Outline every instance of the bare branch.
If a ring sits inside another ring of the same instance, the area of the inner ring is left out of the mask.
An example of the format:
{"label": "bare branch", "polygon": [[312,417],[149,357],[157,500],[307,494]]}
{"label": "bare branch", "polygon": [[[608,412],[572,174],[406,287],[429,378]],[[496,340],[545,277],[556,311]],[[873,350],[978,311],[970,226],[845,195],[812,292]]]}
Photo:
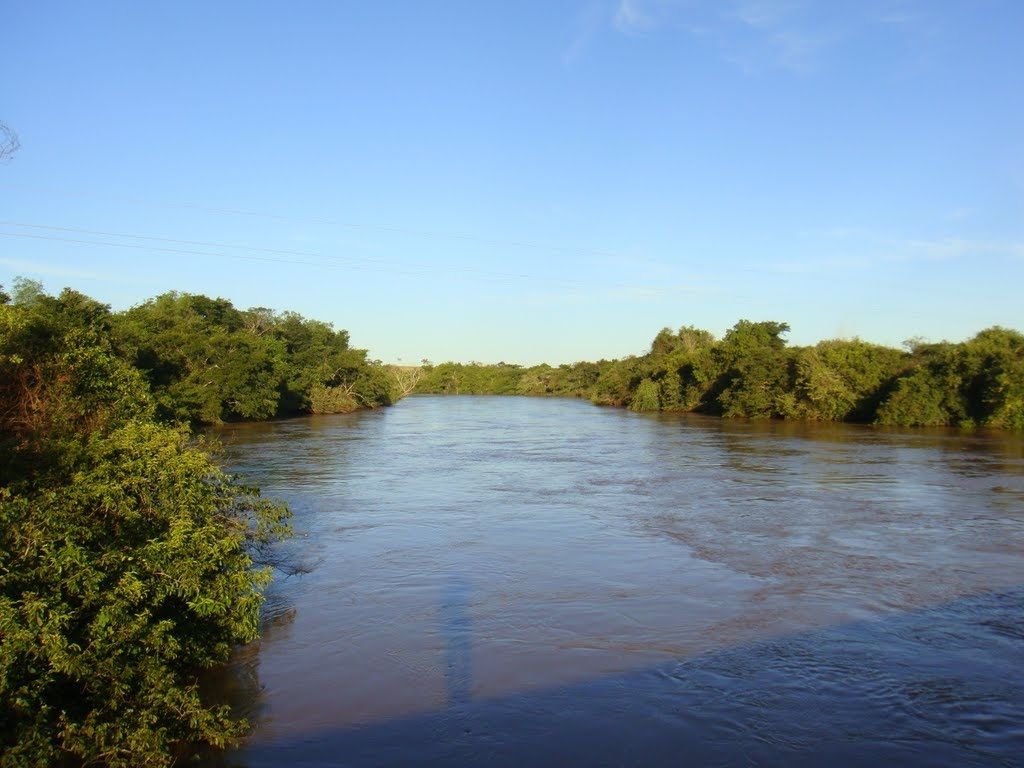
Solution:
{"label": "bare branch", "polygon": [[394,365],[390,367],[396,398],[400,399],[412,394],[423,375],[423,369],[418,366],[400,366]]}
{"label": "bare branch", "polygon": [[6,162],[11,159],[21,146],[17,133],[5,123],[0,120],[0,162]]}

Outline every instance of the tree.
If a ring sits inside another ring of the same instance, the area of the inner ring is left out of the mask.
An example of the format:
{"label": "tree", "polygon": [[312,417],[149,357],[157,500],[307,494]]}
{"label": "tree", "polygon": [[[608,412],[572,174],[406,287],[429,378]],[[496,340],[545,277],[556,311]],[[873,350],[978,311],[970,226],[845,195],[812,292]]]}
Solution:
{"label": "tree", "polygon": [[790,377],[789,360],[782,335],[790,330],[788,324],[770,321],[760,322],[740,320],[727,334],[716,350],[721,374],[715,388],[722,415],[729,417],[769,418],[789,415]]}
{"label": "tree", "polygon": [[894,390],[878,410],[876,422],[883,425],[920,426],[940,426],[950,424],[953,417],[946,399],[947,386],[935,372],[926,367],[922,367],[899,379]]}
{"label": "tree", "polygon": [[805,419],[835,421],[868,421],[873,418],[880,401],[887,393],[896,377],[905,365],[905,355],[898,350],[858,341],[833,340],[821,342],[814,347],[801,349],[796,353],[795,368],[796,415]]}
{"label": "tree", "polygon": [[417,385],[422,378],[424,373],[422,368],[418,366],[401,366],[395,365],[389,367],[393,380],[394,401],[410,395],[416,390]]}
{"label": "tree", "polygon": [[253,560],[262,547],[287,532],[287,508],[263,500],[219,470],[206,447],[183,430],[156,424],[144,378],[118,355],[111,342],[109,308],[67,289],[57,298],[22,290],[14,304],[0,305],[0,629],[0,764],[6,766],[59,765],[71,758],[80,763],[125,766],[169,764],[175,743],[201,741],[222,746],[241,734],[245,724],[203,700],[197,685],[197,671],[226,660],[234,645],[255,638],[262,587],[270,575]]}

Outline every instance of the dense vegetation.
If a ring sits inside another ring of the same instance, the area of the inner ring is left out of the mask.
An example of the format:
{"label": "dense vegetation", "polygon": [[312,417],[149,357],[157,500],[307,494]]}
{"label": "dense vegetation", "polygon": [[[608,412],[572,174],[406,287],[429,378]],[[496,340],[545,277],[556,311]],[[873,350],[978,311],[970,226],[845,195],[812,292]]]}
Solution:
{"label": "dense vegetation", "polygon": [[268,579],[267,546],[288,532],[288,511],[224,474],[211,456],[211,446],[191,431],[196,425],[305,412],[344,411],[390,403],[394,393],[390,371],[349,346],[347,333],[291,313],[278,314],[264,309],[240,311],[222,299],[171,293],[119,314],[73,290],[47,297],[36,283],[20,281],[12,297],[0,290],[0,767],[91,764],[115,766],[166,765],[185,745],[200,742],[223,746],[242,734],[245,724],[201,696],[197,682],[200,671],[225,661],[234,646],[256,638],[262,589]]}
{"label": "dense vegetation", "polygon": [[349,347],[348,332],[291,312],[277,313],[264,307],[240,311],[227,300],[169,292],[112,318],[113,338],[120,354],[146,376],[152,390],[159,418],[209,424],[238,420],[255,420],[302,413],[350,412],[356,409],[391,404],[393,383],[387,367],[368,361],[366,351]]}
{"label": "dense vegetation", "polygon": [[785,323],[740,321],[720,340],[695,327],[660,331],[644,356],[557,366],[447,364],[388,369],[350,346],[347,333],[290,312],[236,309],[226,300],[170,292],[120,314],[72,289],[50,297],[31,281],[20,281],[12,296],[0,295],[0,767],[91,764],[116,766],[165,765],[188,743],[228,744],[245,728],[228,710],[205,701],[197,684],[199,671],[225,661],[234,646],[256,638],[268,545],[288,533],[288,512],[221,472],[195,427],[227,421],[382,406],[410,392],[575,396],[641,411],[694,411],[731,417],[786,418],[910,425],[980,425],[1024,431],[1024,335],[994,327],[961,344],[909,344],[905,352],[855,340],[828,340],[811,347],[788,347]]}
{"label": "dense vegetation", "polygon": [[843,421],[910,426],[984,426],[1024,431],[1024,334],[995,326],[962,343],[909,343],[906,351],[855,340],[827,340],[810,347],[789,347],[783,337],[790,329],[785,323],[740,321],[721,339],[694,327],[660,331],[646,354],[612,361],[582,362],[569,365],[523,367],[506,363],[492,365],[447,363],[425,366],[416,391],[423,393],[549,395],[583,397],[600,404],[627,406],[637,411],[688,411],[734,417]]}

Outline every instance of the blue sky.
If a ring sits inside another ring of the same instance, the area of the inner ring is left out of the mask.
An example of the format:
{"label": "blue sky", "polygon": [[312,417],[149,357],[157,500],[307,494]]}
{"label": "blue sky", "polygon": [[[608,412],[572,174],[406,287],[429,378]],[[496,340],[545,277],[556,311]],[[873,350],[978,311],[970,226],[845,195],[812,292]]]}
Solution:
{"label": "blue sky", "polygon": [[120,309],[170,289],[226,296],[238,305],[292,309],[351,330],[353,341],[383,360],[564,361],[641,353],[662,326],[697,325],[720,335],[739,318],[789,321],[792,344],[852,336],[895,345],[910,337],[962,339],[994,323],[1024,329],[1024,4],[1016,0],[630,0],[498,3],[494,2],[5,3],[0,39],[0,118],[17,131],[23,148],[0,169],[0,283],[24,274],[55,290],[68,284]]}

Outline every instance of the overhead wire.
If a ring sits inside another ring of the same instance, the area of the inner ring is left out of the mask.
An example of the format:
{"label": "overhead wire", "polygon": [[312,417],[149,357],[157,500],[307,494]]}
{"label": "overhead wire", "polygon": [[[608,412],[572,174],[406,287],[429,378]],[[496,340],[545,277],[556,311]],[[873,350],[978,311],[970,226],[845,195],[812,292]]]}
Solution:
{"label": "overhead wire", "polygon": [[[346,264],[336,260],[348,257],[318,256],[330,261],[313,261],[291,258],[284,258],[167,247],[142,243],[133,243],[75,238],[20,232],[0,231],[0,237],[46,241],[88,246],[109,247],[161,253],[242,260],[326,268],[344,268],[412,277],[425,277],[433,273],[458,272],[467,273],[465,277],[487,280],[508,280],[512,279],[542,281],[547,285],[557,285],[580,288],[585,287],[585,283],[546,278],[538,276],[481,272],[470,269],[424,266],[417,271],[404,266],[369,260],[371,263]],[[73,231],[83,231],[70,228],[62,229]],[[199,243],[203,241],[183,241]]]}
{"label": "overhead wire", "polygon": [[[0,220],[0,225],[5,226],[57,232],[65,232],[97,236],[216,248],[241,250],[249,252],[322,259],[334,261],[355,261],[379,265],[388,271],[414,269],[433,270],[440,269],[453,272],[461,272],[489,277],[540,280],[553,284],[582,286],[582,282],[527,274],[475,269],[471,267],[455,267],[424,263],[402,263],[362,256],[332,254],[310,251],[274,248],[208,241],[171,238],[162,236],[144,235],[81,228],[39,224],[6,220]],[[201,255],[216,255],[231,256],[231,254],[218,254],[202,253]],[[317,265],[321,265],[316,262],[293,262]],[[68,242],[84,242],[75,240],[67,239]],[[15,236],[20,233],[11,233]]]}
{"label": "overhead wire", "polygon": [[[299,216],[238,208],[209,206],[205,204],[160,200],[138,196],[104,196],[56,187],[0,181],[0,187],[26,189],[76,198],[101,199],[117,202],[127,202],[173,209],[196,210],[216,214],[252,217],[283,221],[308,222],[348,228],[372,230],[424,237],[457,240],[509,247],[525,248],[554,253],[572,253],[614,259],[618,262],[643,262],[656,267],[673,269],[678,267],[661,261],[604,249],[546,244],[517,239],[482,237],[470,234],[432,231],[399,226],[349,222],[323,217]],[[364,256],[326,254],[315,252],[171,238],[158,236],[129,234],[15,222],[5,222],[10,226],[80,233],[84,234],[219,248],[225,248],[278,255],[290,255],[335,260],[358,261],[381,264],[394,274],[399,274],[398,270],[419,269],[478,275],[490,278],[510,278],[543,282],[548,285],[567,287],[592,287],[592,283],[544,276],[487,270],[470,267],[444,266],[419,263],[405,264]],[[230,254],[201,254],[203,255],[232,257]]]}
{"label": "overhead wire", "polygon": [[4,181],[0,181],[0,187],[19,188],[77,198],[104,199],[114,202],[125,202],[169,208],[204,211],[209,213],[321,224],[346,228],[363,229],[432,238],[451,239],[477,243],[564,253],[572,253],[610,258],[635,258],[622,253],[603,249],[540,243],[518,239],[485,237],[468,233],[434,231],[394,225],[344,221],[327,217],[303,216],[239,208],[210,206],[198,203],[179,202],[134,196],[98,196],[94,194],[61,188]]}

